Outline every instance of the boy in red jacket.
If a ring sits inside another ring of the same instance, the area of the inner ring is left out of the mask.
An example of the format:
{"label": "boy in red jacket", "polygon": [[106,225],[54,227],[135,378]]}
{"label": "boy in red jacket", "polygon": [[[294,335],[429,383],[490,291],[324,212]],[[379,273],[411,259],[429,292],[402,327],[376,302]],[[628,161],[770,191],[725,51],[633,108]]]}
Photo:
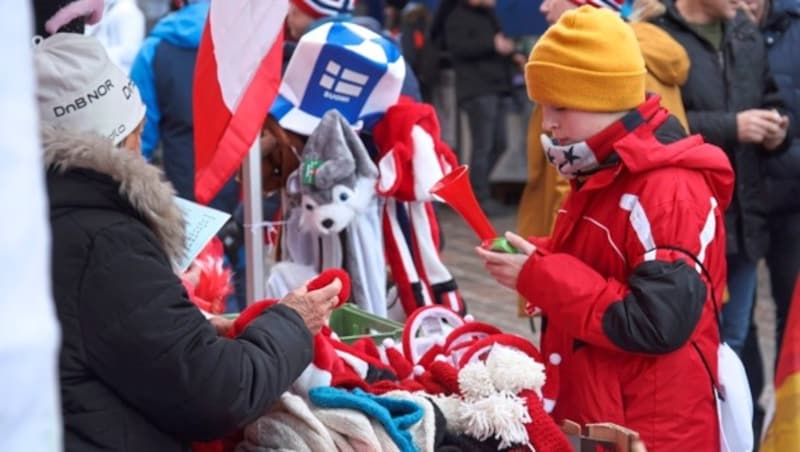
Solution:
{"label": "boy in red jacket", "polygon": [[649,451],[709,451],[721,449],[713,386],[717,384],[718,311],[726,276],[723,212],[732,197],[733,173],[725,153],[697,136],[685,137],[679,122],[659,105],[658,97],[645,94],[645,66],[634,33],[614,12],[584,6],[566,14],[539,39],[525,68],[529,97],[543,107],[543,147],[549,161],[571,181],[572,189],[557,217],[552,237],[526,240],[508,232],[507,237],[522,253],[511,255],[478,250],[489,273],[503,285],[517,290],[528,302],[529,311],[538,306],[547,320],[541,347],[550,363],[560,363],[560,389],[553,414],[558,422],[566,418],[581,422],[613,422],[638,431]]}

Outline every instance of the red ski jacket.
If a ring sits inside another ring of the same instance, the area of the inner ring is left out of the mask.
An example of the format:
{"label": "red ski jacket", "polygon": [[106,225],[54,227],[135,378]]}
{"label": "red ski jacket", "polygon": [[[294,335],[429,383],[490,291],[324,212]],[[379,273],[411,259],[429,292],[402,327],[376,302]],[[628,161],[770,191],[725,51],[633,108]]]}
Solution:
{"label": "red ski jacket", "polygon": [[602,167],[579,186],[575,183],[557,218],[551,238],[531,238],[538,248],[522,269],[517,287],[530,306],[540,307],[546,319],[541,349],[552,362],[559,362],[560,387],[554,412],[557,421],[567,418],[579,422],[614,422],[639,432],[649,451],[719,451],[719,431],[712,385],[716,380],[719,333],[714,304],[721,301],[726,280],[724,214],[732,195],[734,176],[728,159],[721,149],[705,143],[700,136],[684,137],[678,121],[658,106],[657,97],[651,97],[645,104],[588,141]]}

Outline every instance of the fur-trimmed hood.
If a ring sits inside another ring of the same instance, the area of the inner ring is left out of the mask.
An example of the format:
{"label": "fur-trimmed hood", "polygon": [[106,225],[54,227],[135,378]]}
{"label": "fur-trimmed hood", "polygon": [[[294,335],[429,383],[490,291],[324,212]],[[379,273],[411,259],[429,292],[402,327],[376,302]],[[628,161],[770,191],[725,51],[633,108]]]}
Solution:
{"label": "fur-trimmed hood", "polygon": [[119,195],[130,203],[146,222],[160,241],[169,257],[174,261],[181,260],[185,251],[185,224],[182,212],[174,201],[175,192],[171,185],[163,180],[161,171],[148,163],[139,155],[115,147],[110,141],[99,136],[70,132],[45,126],[42,130],[42,144],[44,151],[45,163],[48,169],[54,169],[62,173],[74,169],[88,169],[107,176],[119,183]]}

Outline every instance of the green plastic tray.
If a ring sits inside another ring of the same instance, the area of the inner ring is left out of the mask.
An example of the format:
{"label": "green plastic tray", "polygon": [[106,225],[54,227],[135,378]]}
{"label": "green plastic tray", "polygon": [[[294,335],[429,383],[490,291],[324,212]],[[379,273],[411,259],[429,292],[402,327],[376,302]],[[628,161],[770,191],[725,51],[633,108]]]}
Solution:
{"label": "green plastic tray", "polygon": [[[395,321],[373,315],[352,304],[346,304],[332,312],[329,322],[330,327],[339,337],[340,341],[350,344],[363,337],[371,337],[378,346],[387,338],[391,338],[398,341],[402,338],[403,325]],[[234,319],[238,316],[238,313],[223,314],[223,317]]]}
{"label": "green plastic tray", "polygon": [[347,304],[332,312],[329,324],[331,328],[339,337],[342,342],[351,343],[361,338],[366,337],[372,338],[375,343],[379,345],[387,338],[391,338],[396,340],[400,340],[402,336],[403,326],[401,323],[374,315],[364,311],[353,304]]}

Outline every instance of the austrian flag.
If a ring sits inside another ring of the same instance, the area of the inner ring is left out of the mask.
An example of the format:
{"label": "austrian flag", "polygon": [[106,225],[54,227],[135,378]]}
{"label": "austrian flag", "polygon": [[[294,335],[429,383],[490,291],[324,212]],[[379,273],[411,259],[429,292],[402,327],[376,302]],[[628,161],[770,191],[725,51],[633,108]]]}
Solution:
{"label": "austrian flag", "polygon": [[283,40],[283,25],[288,9],[288,0],[213,0],[210,5],[209,15],[198,52],[193,85],[193,109],[195,148],[195,194],[198,201],[207,205],[238,168],[258,135],[269,108],[273,102],[280,84]]}

